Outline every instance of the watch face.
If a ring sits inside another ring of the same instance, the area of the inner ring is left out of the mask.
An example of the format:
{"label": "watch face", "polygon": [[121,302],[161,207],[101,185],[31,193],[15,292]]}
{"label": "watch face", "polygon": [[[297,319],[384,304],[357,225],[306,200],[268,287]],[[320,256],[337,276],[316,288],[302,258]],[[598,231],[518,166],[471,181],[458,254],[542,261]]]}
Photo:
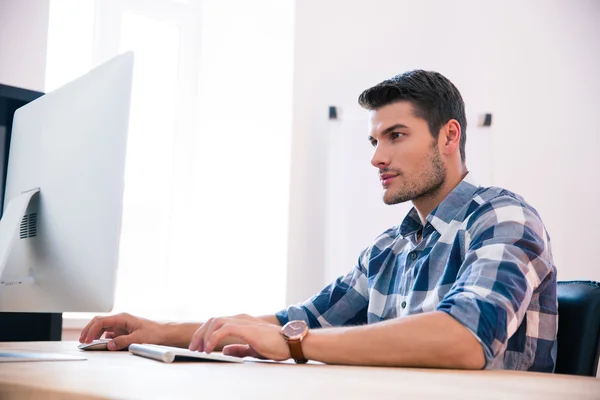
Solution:
{"label": "watch face", "polygon": [[308,326],[305,321],[299,320],[294,321],[290,321],[282,328],[282,332],[286,337],[290,339],[294,339],[302,337],[308,330]]}

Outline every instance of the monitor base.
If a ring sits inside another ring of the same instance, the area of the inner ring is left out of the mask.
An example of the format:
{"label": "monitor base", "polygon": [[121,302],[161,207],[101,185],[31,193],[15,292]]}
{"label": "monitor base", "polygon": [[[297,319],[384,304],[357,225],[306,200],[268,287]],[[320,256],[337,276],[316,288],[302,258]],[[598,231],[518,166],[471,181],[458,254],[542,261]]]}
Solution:
{"label": "monitor base", "polygon": [[0,221],[0,279],[6,267],[10,253],[18,236],[22,229],[24,223],[25,235],[27,237],[30,225],[23,220],[26,211],[34,195],[40,193],[40,187],[25,191],[18,196],[10,200]]}

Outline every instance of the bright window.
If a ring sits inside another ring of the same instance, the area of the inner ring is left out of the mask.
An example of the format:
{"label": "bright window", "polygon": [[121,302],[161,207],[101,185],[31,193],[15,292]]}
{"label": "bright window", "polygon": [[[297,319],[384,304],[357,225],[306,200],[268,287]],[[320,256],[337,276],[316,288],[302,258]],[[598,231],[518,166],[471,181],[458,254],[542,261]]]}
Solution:
{"label": "bright window", "polygon": [[[253,314],[271,313],[285,306],[285,296],[293,66],[293,0],[207,0],[203,1],[133,0],[51,0],[51,8],[47,72],[47,90],[51,90],[75,78],[101,62],[126,50],[135,52],[134,81],[126,168],[123,224],[115,312],[125,311],[159,320],[202,320],[211,316],[245,312]],[[64,318],[87,318],[91,315],[67,313]]]}

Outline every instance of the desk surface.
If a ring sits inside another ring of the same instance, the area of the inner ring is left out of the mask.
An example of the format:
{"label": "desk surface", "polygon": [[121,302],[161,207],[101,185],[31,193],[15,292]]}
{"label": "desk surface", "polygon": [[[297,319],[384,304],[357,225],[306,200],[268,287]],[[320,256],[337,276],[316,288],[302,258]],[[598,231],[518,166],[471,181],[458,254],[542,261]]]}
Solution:
{"label": "desk surface", "polygon": [[598,399],[600,395],[600,379],[513,371],[468,371],[335,366],[319,364],[300,365],[263,362],[247,362],[242,364],[202,362],[168,364],[132,355],[127,352],[83,352],[77,349],[77,342],[24,342],[20,343],[0,343],[0,351],[28,350],[80,355],[88,357],[87,361],[33,362],[0,363],[0,399],[29,399],[33,398],[56,399],[102,399],[106,398],[135,399],[217,398],[221,400],[246,398],[253,399],[287,398],[304,400],[316,398],[349,400],[370,398],[377,399],[407,398],[456,399],[475,398],[498,399],[516,398],[539,399]]}

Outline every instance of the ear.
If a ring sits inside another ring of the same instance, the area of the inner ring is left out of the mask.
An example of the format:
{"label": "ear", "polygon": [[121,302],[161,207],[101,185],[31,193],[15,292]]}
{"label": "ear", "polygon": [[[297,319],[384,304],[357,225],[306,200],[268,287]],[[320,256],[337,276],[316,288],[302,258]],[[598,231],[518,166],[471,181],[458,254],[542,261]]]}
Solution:
{"label": "ear", "polygon": [[439,148],[443,155],[449,156],[456,153],[459,154],[460,152],[460,147],[461,129],[460,125],[457,120],[451,119],[441,128],[438,140]]}

